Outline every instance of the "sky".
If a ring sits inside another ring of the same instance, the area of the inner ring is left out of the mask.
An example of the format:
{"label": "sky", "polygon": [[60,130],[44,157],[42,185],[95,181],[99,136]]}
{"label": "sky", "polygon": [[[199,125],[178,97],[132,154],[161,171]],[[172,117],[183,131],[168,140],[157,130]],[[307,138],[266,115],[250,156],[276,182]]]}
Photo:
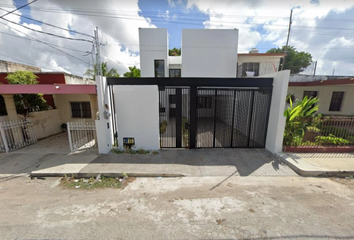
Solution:
{"label": "sky", "polygon": [[[127,71],[129,66],[136,66],[140,68],[138,28],[167,28],[169,35],[169,48],[181,47],[181,30],[187,28],[210,29],[215,28],[232,29],[239,28],[239,53],[247,53],[253,47],[258,48],[260,52],[266,52],[269,48],[285,46],[287,36],[290,11],[293,10],[290,44],[298,50],[312,53],[313,61],[317,61],[317,75],[331,75],[354,76],[354,0],[220,0],[99,0],[38,0],[30,5],[4,17],[7,21],[0,19],[0,59],[37,66],[47,71],[63,71],[76,75],[82,76],[88,68],[92,68],[96,56],[92,52],[92,36],[97,25],[101,48],[101,61],[107,62],[109,67],[115,67],[122,76]],[[0,16],[25,4],[28,0],[0,0]],[[43,34],[37,31],[47,32],[54,35]]]}

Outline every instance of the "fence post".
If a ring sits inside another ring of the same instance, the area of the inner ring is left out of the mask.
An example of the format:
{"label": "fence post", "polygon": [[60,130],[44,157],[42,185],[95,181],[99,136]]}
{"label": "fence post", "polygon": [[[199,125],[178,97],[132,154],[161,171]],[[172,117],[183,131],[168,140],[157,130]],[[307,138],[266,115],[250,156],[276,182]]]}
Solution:
{"label": "fence post", "polygon": [[3,140],[4,146],[5,144],[5,150],[7,154],[9,151],[9,149],[7,141],[5,134],[5,131],[4,131],[2,123],[0,123],[0,132]]}
{"label": "fence post", "polygon": [[70,122],[67,122],[67,126],[68,136],[70,148],[70,151],[73,152],[72,140],[71,137],[70,126]]}

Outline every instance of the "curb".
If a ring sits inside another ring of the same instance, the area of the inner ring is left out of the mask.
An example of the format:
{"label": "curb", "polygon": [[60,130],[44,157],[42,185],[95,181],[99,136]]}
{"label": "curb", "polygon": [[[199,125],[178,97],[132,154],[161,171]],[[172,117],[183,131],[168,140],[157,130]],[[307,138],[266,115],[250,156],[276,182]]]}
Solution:
{"label": "curb", "polygon": [[305,177],[347,177],[352,176],[354,175],[354,171],[339,171],[341,170],[335,171],[324,171],[326,170],[320,171],[318,170],[314,171],[308,170],[304,170],[300,168],[294,164],[288,161],[287,158],[291,158],[291,157],[283,153],[276,153],[276,156],[283,162],[287,165],[294,171],[299,175]]}
{"label": "curb", "polygon": [[[42,178],[47,177],[59,177],[72,176],[75,178],[88,178],[95,177],[100,174],[105,177],[123,177],[123,173],[31,173],[29,176],[33,178],[38,177]],[[152,177],[150,178],[157,177],[166,177],[170,178],[179,177],[185,177],[185,175],[181,174],[169,174],[165,173],[161,174],[155,173],[124,173],[124,175],[126,174],[130,177],[148,177],[146,178]]]}

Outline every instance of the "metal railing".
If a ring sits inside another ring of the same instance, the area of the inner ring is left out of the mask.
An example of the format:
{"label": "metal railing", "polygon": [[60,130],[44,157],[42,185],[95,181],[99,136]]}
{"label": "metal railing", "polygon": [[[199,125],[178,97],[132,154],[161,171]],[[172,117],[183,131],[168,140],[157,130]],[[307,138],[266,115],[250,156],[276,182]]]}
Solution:
{"label": "metal railing", "polygon": [[354,117],[315,117],[313,118],[306,118],[298,119],[292,122],[287,122],[285,129],[283,145],[288,146],[310,146],[314,147],[325,146],[347,146],[354,145]]}
{"label": "metal railing", "polygon": [[19,119],[17,120],[8,121],[4,122],[0,122],[0,152],[8,152],[13,151],[26,146],[33,144],[37,142],[37,138],[33,128],[33,124],[30,120],[26,119]]}
{"label": "metal railing", "polygon": [[71,152],[82,151],[88,151],[97,152],[98,148],[97,146],[97,142],[96,129],[95,122],[84,122],[80,121],[78,122],[68,122],[67,124],[67,128],[70,148]]}

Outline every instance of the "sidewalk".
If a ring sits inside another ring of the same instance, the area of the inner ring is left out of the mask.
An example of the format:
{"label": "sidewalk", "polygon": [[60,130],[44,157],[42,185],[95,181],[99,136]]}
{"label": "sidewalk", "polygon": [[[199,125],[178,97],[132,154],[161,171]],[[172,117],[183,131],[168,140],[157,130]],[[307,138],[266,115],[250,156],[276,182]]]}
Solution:
{"label": "sidewalk", "polygon": [[33,177],[58,177],[66,175],[78,177],[90,177],[102,174],[106,176],[114,177],[121,176],[124,172],[130,176],[145,177],[178,177],[187,176],[192,177],[215,176],[297,176],[287,165],[282,163],[272,154],[264,149],[201,149],[199,150],[161,150],[158,155],[122,154],[92,155],[93,154],[47,155],[42,160],[42,164],[29,174]]}
{"label": "sidewalk", "polygon": [[340,177],[349,176],[354,176],[354,153],[288,153],[279,153],[280,158],[292,169],[297,173],[302,176],[313,177],[321,177],[336,176]]}

